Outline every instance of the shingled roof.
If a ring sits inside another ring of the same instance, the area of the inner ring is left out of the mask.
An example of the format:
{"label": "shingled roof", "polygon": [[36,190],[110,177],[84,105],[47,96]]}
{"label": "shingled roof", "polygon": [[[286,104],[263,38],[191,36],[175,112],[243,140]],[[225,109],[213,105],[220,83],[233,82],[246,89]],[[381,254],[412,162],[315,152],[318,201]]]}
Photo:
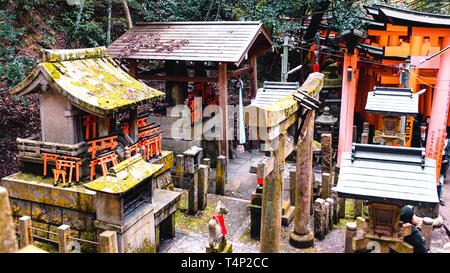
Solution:
{"label": "shingled roof", "polygon": [[[272,49],[272,40],[260,22],[248,21],[208,21],[204,22],[139,22],[108,47],[108,52],[111,57],[118,58],[159,60],[202,61],[210,61],[234,63],[237,65],[248,55],[256,54],[259,55]],[[151,40],[152,45],[138,42],[140,37],[144,40],[153,37]],[[137,48],[126,51],[134,43]]]}
{"label": "shingled roof", "polygon": [[366,111],[370,113],[374,113],[394,115],[405,115],[409,116],[418,114],[419,95],[413,93],[411,88],[378,87],[375,87],[373,91],[368,93],[366,105]]}
{"label": "shingled roof", "polygon": [[436,188],[436,162],[431,159],[425,158],[425,149],[419,148],[410,148],[390,146],[365,144],[359,144],[353,143],[352,152],[342,153],[342,160],[340,168],[339,178],[337,186],[332,189],[337,192],[339,197],[376,201],[384,203],[399,203],[423,206],[429,206],[438,203],[438,198]]}
{"label": "shingled roof", "polygon": [[449,28],[450,26],[450,16],[448,15],[434,14],[414,11],[402,9],[384,5],[374,4],[371,6],[365,6],[366,9],[369,15],[373,17],[375,21],[380,22],[402,25],[406,25],[422,27]]}
{"label": "shingled roof", "polygon": [[102,116],[107,116],[113,112],[126,109],[156,99],[163,97],[165,94],[154,89],[136,80],[123,71],[119,67],[108,55],[105,47],[97,47],[99,48],[60,50],[44,50],[44,62],[40,63],[36,67],[24,81],[9,90],[11,94],[21,96],[40,90],[45,91],[50,87],[63,96],[76,106],[86,111]]}

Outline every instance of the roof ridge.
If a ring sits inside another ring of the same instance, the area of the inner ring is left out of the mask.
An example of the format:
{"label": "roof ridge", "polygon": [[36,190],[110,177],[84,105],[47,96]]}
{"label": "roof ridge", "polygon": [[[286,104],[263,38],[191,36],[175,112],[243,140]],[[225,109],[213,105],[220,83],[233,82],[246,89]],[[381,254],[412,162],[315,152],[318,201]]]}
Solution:
{"label": "roof ridge", "polygon": [[107,49],[103,46],[99,47],[90,48],[72,49],[44,49],[43,56],[43,62],[54,62],[69,61],[85,59],[100,58],[108,57]]}

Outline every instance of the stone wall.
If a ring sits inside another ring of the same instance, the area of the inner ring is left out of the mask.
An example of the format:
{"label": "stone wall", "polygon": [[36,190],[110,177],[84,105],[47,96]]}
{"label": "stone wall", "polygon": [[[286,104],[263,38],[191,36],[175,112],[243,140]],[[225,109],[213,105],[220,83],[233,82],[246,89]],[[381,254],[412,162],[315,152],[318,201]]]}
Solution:
{"label": "stone wall", "polygon": [[[7,189],[9,193],[11,207],[14,220],[17,224],[18,218],[29,215],[32,219],[32,225],[37,228],[52,232],[57,232],[58,226],[65,224],[70,226],[71,230],[71,236],[93,241],[97,241],[96,229],[94,227],[94,222],[96,218],[95,207],[95,192],[87,190],[81,187],[66,188],[54,187],[37,179],[33,179],[34,176],[27,174],[17,173],[1,179],[1,186]],[[57,235],[50,234],[40,231],[34,231],[35,235],[57,241]],[[91,244],[81,244],[83,252],[96,252],[96,247]]]}

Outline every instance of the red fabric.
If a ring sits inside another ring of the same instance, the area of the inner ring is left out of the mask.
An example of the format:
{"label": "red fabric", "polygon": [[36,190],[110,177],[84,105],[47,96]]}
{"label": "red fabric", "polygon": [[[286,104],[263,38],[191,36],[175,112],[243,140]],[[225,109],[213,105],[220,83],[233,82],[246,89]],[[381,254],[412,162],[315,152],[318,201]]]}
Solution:
{"label": "red fabric", "polygon": [[257,180],[257,184],[262,185],[263,185],[263,178],[258,178]]}
{"label": "red fabric", "polygon": [[222,231],[223,236],[224,238],[227,233],[224,223],[224,219],[222,215],[216,215],[212,217],[214,218],[213,219],[217,221],[220,224]]}
{"label": "red fabric", "polygon": [[319,65],[318,64],[314,64],[313,68],[313,72],[319,72]]}

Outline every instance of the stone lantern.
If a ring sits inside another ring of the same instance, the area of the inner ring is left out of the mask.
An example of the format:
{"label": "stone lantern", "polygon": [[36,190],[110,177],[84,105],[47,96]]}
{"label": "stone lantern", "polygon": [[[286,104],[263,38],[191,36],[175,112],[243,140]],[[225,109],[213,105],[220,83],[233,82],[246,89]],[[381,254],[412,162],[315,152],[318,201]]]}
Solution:
{"label": "stone lantern", "polygon": [[330,133],[334,136],[335,136],[334,131],[336,128],[335,126],[338,120],[339,119],[335,117],[330,113],[330,109],[327,105],[323,110],[324,112],[319,116],[315,119],[315,123],[316,131],[315,139],[320,139],[320,135],[324,133]]}

